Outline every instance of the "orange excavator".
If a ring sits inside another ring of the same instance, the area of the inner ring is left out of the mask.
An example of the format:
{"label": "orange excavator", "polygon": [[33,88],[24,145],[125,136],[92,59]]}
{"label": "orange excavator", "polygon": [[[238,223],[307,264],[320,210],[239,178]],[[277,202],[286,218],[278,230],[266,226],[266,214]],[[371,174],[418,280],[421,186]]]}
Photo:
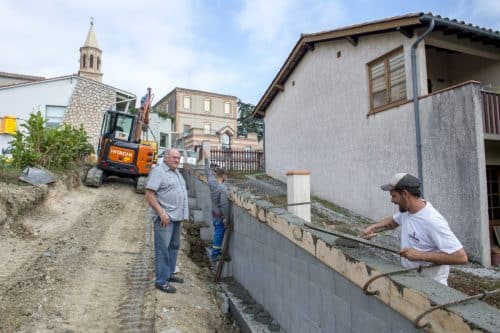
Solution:
{"label": "orange excavator", "polygon": [[109,110],[105,113],[102,124],[100,138],[97,153],[97,164],[86,173],[85,185],[93,187],[99,187],[105,180],[108,176],[115,176],[132,178],[135,181],[137,193],[144,193],[147,177],[152,167],[156,154],[156,145],[154,141],[147,141],[147,133],[149,121],[149,114],[153,97],[151,92],[151,88],[147,88],[147,93],[141,100],[141,104],[138,114],[134,115],[127,112]]}

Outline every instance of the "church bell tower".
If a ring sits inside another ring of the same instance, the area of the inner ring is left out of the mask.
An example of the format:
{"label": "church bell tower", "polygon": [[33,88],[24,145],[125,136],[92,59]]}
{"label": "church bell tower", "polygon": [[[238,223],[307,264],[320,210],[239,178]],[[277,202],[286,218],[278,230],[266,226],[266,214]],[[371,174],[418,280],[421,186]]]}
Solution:
{"label": "church bell tower", "polygon": [[95,33],[93,18],[91,18],[90,28],[88,32],[87,37],[84,44],[80,49],[80,65],[78,75],[83,77],[97,81],[102,83],[102,77],[103,75],[101,71],[102,50],[99,47]]}

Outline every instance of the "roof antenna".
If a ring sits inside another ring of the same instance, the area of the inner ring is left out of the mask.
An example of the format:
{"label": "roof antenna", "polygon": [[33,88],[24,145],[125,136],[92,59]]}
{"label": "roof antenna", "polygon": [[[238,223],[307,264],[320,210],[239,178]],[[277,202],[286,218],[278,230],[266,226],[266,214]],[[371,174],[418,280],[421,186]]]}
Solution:
{"label": "roof antenna", "polygon": [[92,27],[94,23],[94,17],[90,17],[90,23]]}

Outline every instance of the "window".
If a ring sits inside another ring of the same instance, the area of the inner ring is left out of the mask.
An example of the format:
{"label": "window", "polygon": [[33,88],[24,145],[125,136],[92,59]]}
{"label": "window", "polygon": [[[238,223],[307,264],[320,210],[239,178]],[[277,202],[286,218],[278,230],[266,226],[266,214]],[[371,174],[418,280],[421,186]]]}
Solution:
{"label": "window", "polygon": [[168,137],[169,135],[164,133],[160,133],[160,137],[159,144],[160,148],[167,148],[168,142]]}
{"label": "window", "polygon": [[222,133],[220,137],[221,145],[222,149],[230,149],[230,144],[231,144],[230,140],[230,136],[226,133]]}
{"label": "window", "polygon": [[90,55],[90,62],[89,67],[92,68],[93,68],[93,55]]}
{"label": "window", "polygon": [[376,112],[381,108],[385,106],[402,100],[406,100],[406,79],[403,48],[399,48],[368,64],[369,78],[370,104],[371,112]]}
{"label": "window", "polygon": [[205,123],[204,126],[204,134],[210,134],[211,132],[211,124],[209,123]]}
{"label": "window", "polygon": [[51,128],[55,128],[59,126],[63,121],[64,115],[66,111],[66,107],[62,106],[51,106],[47,105],[46,108],[46,118],[47,120],[46,127]]}
{"label": "window", "polygon": [[82,61],[82,68],[86,68],[86,54],[83,54]]}
{"label": "window", "polygon": [[186,109],[191,109],[191,97],[189,96],[184,96],[183,99],[183,108]]}
{"label": "window", "polygon": [[101,61],[100,57],[97,57],[97,70],[100,70],[101,62]]}
{"label": "window", "polygon": [[210,112],[211,110],[211,100],[209,99],[204,99],[204,111],[206,112]]}
{"label": "window", "polygon": [[190,129],[190,125],[184,125],[183,128],[183,133],[185,137],[188,133]]}
{"label": "window", "polygon": [[225,102],[224,105],[224,113],[227,114],[231,114],[231,103],[229,102]]}

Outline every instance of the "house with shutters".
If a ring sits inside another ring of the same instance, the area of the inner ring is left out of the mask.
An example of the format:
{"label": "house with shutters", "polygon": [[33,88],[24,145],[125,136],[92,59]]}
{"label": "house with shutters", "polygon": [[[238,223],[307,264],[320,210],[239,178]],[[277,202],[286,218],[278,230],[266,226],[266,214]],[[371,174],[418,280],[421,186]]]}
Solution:
{"label": "house with shutters", "polygon": [[470,259],[489,266],[492,253],[499,245],[491,230],[500,223],[500,32],[428,13],[415,13],[301,36],[256,106],[253,116],[264,119],[265,160],[266,174],[284,181],[287,170],[306,169],[311,170],[311,191],[321,197],[374,220],[393,214],[396,210],[387,193],[379,189],[396,172],[410,172],[423,181],[423,194],[447,219],[467,250]]}

